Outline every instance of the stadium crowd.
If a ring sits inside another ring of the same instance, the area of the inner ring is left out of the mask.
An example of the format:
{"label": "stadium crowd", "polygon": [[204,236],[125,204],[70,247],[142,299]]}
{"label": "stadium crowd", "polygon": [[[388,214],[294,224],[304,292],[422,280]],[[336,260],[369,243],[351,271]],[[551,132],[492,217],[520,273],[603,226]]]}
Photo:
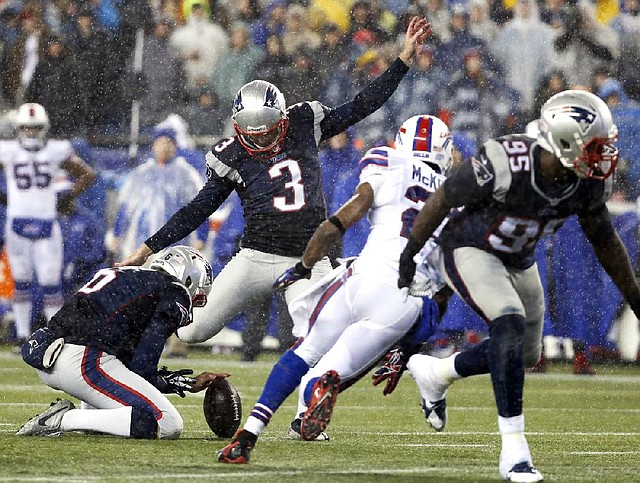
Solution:
{"label": "stadium crowd", "polygon": [[[322,148],[321,155],[328,210],[340,206],[357,182],[356,162],[370,146],[390,144],[399,125],[412,115],[435,113],[454,131],[454,143],[467,158],[487,139],[509,133],[523,131],[550,96],[568,88],[587,89],[601,97],[610,107],[619,130],[620,161],[613,200],[634,203],[640,192],[640,94],[640,5],[638,0],[364,0],[349,1],[307,0],[0,0],[0,137],[11,137],[16,108],[26,101],[43,104],[50,118],[50,136],[71,139],[77,153],[99,172],[94,186],[80,197],[74,213],[66,213],[62,224],[65,241],[65,294],[69,294],[97,268],[111,263],[108,253],[115,245],[94,243],[112,230],[118,204],[110,194],[132,184],[127,175],[153,155],[148,151],[160,125],[175,130],[178,154],[204,175],[204,155],[213,136],[234,134],[229,115],[234,95],[243,84],[259,77],[280,87],[289,106],[310,99],[337,106],[390,66],[410,19],[415,15],[427,17],[433,31],[415,64],[385,106]],[[212,218],[205,252],[219,270],[234,252],[243,221],[231,199]],[[584,320],[571,304],[550,290],[549,332],[575,339],[594,347],[605,346],[608,330],[602,319],[590,322],[591,329],[559,328],[559,319]],[[440,339],[480,325],[454,301],[448,318],[452,321]],[[342,256],[357,255],[367,235],[365,226],[344,240]],[[141,153],[133,160],[126,154],[132,123],[139,124]],[[549,260],[562,253],[563,244],[550,239],[542,256]],[[629,231],[629,243],[637,243],[637,219],[619,221]],[[573,240],[568,228],[555,236],[559,240]],[[120,206],[126,204],[127,192],[117,194]],[[548,285],[549,289],[563,274],[559,271]],[[270,318],[267,306],[263,318]]]}

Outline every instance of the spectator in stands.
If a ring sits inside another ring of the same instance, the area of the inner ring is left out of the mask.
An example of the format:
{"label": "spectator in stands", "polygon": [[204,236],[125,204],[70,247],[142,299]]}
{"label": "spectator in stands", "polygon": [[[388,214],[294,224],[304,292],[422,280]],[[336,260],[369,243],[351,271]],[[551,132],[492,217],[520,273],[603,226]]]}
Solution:
{"label": "spectator in stands", "polygon": [[46,48],[43,55],[35,69],[32,80],[26,91],[26,101],[38,103],[44,106],[48,113],[51,126],[50,133],[53,137],[72,137],[78,133],[78,114],[79,100],[77,96],[77,66],[66,43],[61,38],[50,36],[45,41]]}
{"label": "spectator in stands", "polygon": [[[116,240],[119,259],[128,254],[166,222],[177,209],[192,199],[203,184],[202,176],[181,156],[176,156],[177,144],[175,131],[170,129],[157,129],[153,134],[152,156],[128,174],[118,193],[117,212],[114,224],[114,233]],[[196,232],[196,239],[181,240],[179,244],[188,244],[199,250],[203,249],[208,233],[208,226],[204,223]]]}
{"label": "spectator in stands", "polygon": [[491,44],[500,30],[497,24],[490,18],[488,0],[469,0],[469,31],[472,35],[485,41],[488,45]]}
{"label": "spectator in stands", "polygon": [[434,34],[430,40],[436,44],[440,44],[448,42],[451,38],[451,31],[450,27],[451,17],[451,13],[448,8],[448,2],[444,0],[428,0],[425,2],[416,2],[417,5],[425,4],[424,16],[430,20]]}
{"label": "spectator in stands", "polygon": [[235,3],[235,9],[236,19],[245,23],[249,26],[254,44],[262,46],[265,44],[259,42],[257,35],[260,31],[261,21],[263,10],[259,0],[240,0]]}
{"label": "spectator in stands", "polygon": [[254,25],[253,30],[254,41],[256,45],[261,47],[265,45],[267,38],[272,35],[282,36],[282,35],[285,30],[287,6],[285,0],[274,0],[265,8],[262,19]]}
{"label": "spectator in stands", "polygon": [[312,51],[305,47],[301,47],[293,54],[291,66],[284,71],[281,87],[286,99],[292,104],[306,100],[318,98],[322,88],[322,77],[318,72],[314,60]]}
{"label": "spectator in stands", "polygon": [[20,15],[20,30],[17,40],[5,49],[2,56],[0,82],[3,97],[7,102],[16,107],[24,101],[26,92],[32,80],[37,64],[43,56],[46,47],[45,43],[48,33],[45,27],[41,13],[36,10],[23,10]]}
{"label": "spectator in stands", "polygon": [[565,90],[569,89],[569,84],[562,70],[557,69],[552,71],[548,74],[540,79],[539,83],[536,89],[533,112],[540,112],[540,109],[547,100],[554,95]]}
{"label": "spectator in stands", "polygon": [[236,93],[240,87],[250,80],[256,66],[263,56],[263,52],[253,44],[248,26],[242,22],[235,22],[232,27],[230,39],[230,49],[222,54],[213,72],[212,85],[219,99],[223,104],[228,105],[233,99]]}
{"label": "spectator in stands", "polygon": [[318,33],[311,29],[308,20],[308,14],[306,10],[303,6],[294,3],[288,7],[286,19],[285,29],[282,35],[283,43],[287,54],[292,56],[302,47],[315,51],[320,45],[321,39]]}
{"label": "spectator in stands", "polygon": [[556,54],[556,65],[561,66],[571,85],[590,85],[595,70],[600,67],[606,67],[611,73],[615,70],[620,54],[620,41],[615,31],[610,26],[600,23],[595,16],[595,6],[588,0],[580,0],[569,18],[571,23],[560,29],[554,43]]}
{"label": "spectator in stands", "polygon": [[[522,110],[528,113],[534,113],[533,109],[535,90],[540,80],[548,71],[553,58],[553,47],[550,39],[554,36],[551,28],[540,20],[536,0],[520,0],[514,8],[514,17],[501,28],[494,41],[490,46],[491,51],[505,75],[506,81],[519,92]],[[535,114],[527,114],[528,119]]]}
{"label": "spectator in stands", "polygon": [[184,25],[177,27],[171,35],[170,40],[172,45],[178,49],[185,61],[186,72],[189,86],[196,86],[200,77],[209,78],[214,71],[222,54],[228,50],[229,38],[224,29],[205,15],[202,1],[196,1],[192,3],[191,14]]}
{"label": "spectator in stands", "polygon": [[630,97],[637,101],[640,101],[640,4],[638,0],[623,0],[622,5],[622,10],[618,16],[612,20],[610,25],[619,35],[621,46],[621,50],[618,65],[618,76],[623,86]]}
{"label": "spectator in stands", "polygon": [[348,57],[348,49],[346,45],[344,36],[340,29],[336,24],[331,23],[323,26],[321,30],[321,41],[320,46],[314,54],[314,63],[317,68],[317,72],[322,78],[321,84],[325,85],[333,73]]}
{"label": "spectator in stands", "polygon": [[75,62],[77,66],[77,93],[79,97],[78,108],[78,131],[95,132],[103,126],[115,120],[121,112],[122,105],[119,101],[119,79],[121,63],[118,50],[115,46],[120,39],[111,40],[107,34],[96,25],[93,13],[90,8],[83,8],[78,12],[75,33],[70,41]]}
{"label": "spectator in stands", "polygon": [[195,136],[218,136],[223,133],[225,116],[220,110],[220,103],[215,93],[212,88],[205,86],[196,91],[194,98],[188,101],[183,113],[183,117],[189,126],[189,132]]}
{"label": "spectator in stands", "polygon": [[[186,85],[186,77],[183,59],[178,51],[169,41],[172,32],[173,22],[167,19],[157,21],[150,36],[145,36],[142,52],[142,70],[138,74],[135,70],[135,53],[132,52],[126,67],[127,74],[124,78],[123,91],[136,94],[140,101],[140,127],[150,129],[171,114],[179,112],[185,104],[187,98]],[[133,84],[141,90],[135,93],[131,92]]]}
{"label": "spectator in stands", "polygon": [[395,125],[401,125],[405,119],[423,112],[437,112],[441,96],[447,80],[449,80],[441,69],[435,64],[435,49],[433,45],[425,45],[417,58],[413,69],[407,74],[405,78],[389,101],[395,120]]}
{"label": "spectator in stands", "polygon": [[282,85],[289,69],[291,64],[291,59],[286,53],[284,49],[282,38],[277,35],[271,35],[267,38],[266,45],[266,50],[265,54],[262,58],[256,65],[253,73],[251,77],[263,79],[276,85]]}
{"label": "spectator in stands", "polygon": [[477,50],[469,50],[464,57],[464,67],[454,74],[441,99],[441,116],[453,131],[467,134],[479,146],[488,139],[512,130],[519,120],[519,94],[497,75],[484,67],[484,59]]}
{"label": "spectator in stands", "polygon": [[468,51],[473,50],[480,53],[486,64],[489,60],[487,44],[481,39],[472,35],[468,27],[469,17],[467,7],[463,4],[455,3],[452,7],[451,15],[449,24],[450,34],[450,38],[439,47],[436,52],[436,63],[449,75],[462,68],[464,64],[465,55]]}

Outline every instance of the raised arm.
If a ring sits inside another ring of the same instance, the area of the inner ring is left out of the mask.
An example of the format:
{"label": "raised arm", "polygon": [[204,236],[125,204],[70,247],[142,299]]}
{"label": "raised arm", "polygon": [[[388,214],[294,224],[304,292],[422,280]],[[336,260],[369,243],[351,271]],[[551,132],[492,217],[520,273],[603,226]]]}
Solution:
{"label": "raised arm", "polygon": [[321,140],[326,140],[341,132],[365,118],[380,108],[391,96],[394,92],[420,50],[422,44],[431,33],[430,25],[425,18],[413,17],[406,31],[403,47],[398,57],[387,70],[374,80],[357,94],[354,99],[329,111],[327,115],[320,124],[322,132]]}

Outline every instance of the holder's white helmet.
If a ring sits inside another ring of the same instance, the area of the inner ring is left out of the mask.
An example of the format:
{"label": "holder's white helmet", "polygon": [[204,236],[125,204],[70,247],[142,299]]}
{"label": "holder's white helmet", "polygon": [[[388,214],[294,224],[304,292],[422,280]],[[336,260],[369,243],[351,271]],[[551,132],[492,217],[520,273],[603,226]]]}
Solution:
{"label": "holder's white helmet", "polygon": [[282,149],[289,121],[286,111],[286,106],[284,96],[276,86],[263,80],[255,80],[244,85],[238,92],[234,101],[232,118],[240,143],[251,155],[264,156],[271,156],[276,154]]}
{"label": "holder's white helmet", "polygon": [[50,125],[49,119],[45,109],[42,105],[35,103],[25,103],[18,108],[15,121],[18,132],[18,139],[22,147],[27,150],[34,151],[42,149],[46,143],[47,136]]}
{"label": "holder's white helmet", "polygon": [[594,94],[580,90],[567,90],[554,95],[543,105],[538,125],[539,131],[538,138],[542,147],[556,156],[565,167],[570,169],[580,176],[598,179],[606,179],[614,172],[618,159],[618,148],[613,144],[617,141],[618,131],[608,107],[604,101]]}
{"label": "holder's white helmet", "polygon": [[207,297],[211,290],[213,275],[211,266],[207,260],[196,250],[187,246],[173,246],[160,251],[149,264],[149,268],[157,270],[162,270],[173,276],[183,285],[184,285],[191,296],[192,302],[194,307],[203,307],[207,301]]}
{"label": "holder's white helmet", "polygon": [[414,156],[420,158],[439,172],[443,174],[449,170],[452,164],[453,136],[447,125],[437,117],[428,115],[418,115],[410,118],[403,123],[396,134],[395,143],[395,149],[400,151],[413,152]]}

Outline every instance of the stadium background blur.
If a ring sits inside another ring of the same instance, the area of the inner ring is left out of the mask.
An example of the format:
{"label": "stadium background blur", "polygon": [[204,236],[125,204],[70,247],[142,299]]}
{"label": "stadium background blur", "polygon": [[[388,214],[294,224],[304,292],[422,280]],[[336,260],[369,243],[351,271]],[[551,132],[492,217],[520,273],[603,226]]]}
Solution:
{"label": "stadium background blur", "polygon": [[[391,143],[397,127],[408,117],[422,113],[437,114],[453,129],[457,147],[469,157],[485,139],[513,132],[523,132],[548,97],[567,88],[587,88],[606,100],[620,130],[621,161],[610,206],[618,229],[636,266],[639,260],[640,126],[640,25],[639,0],[307,0],[295,1],[273,0],[0,0],[0,138],[12,138],[15,109],[23,102],[39,102],[46,108],[51,120],[50,136],[70,138],[78,154],[100,173],[97,181],[72,212],[61,217],[65,238],[65,294],[70,293],[98,268],[114,262],[111,244],[115,198],[128,173],[147,159],[154,129],[159,125],[176,130],[180,154],[204,175],[204,155],[216,137],[233,134],[230,117],[233,94],[254,77],[274,82],[283,92],[288,105],[315,98],[332,107],[345,101],[389,65],[412,15],[429,18],[434,32],[420,58],[387,104],[342,137],[326,144],[321,152],[325,190],[329,211],[339,206],[357,183],[357,159],[370,146]],[[546,352],[548,357],[572,358],[570,339],[585,341],[591,359],[638,361],[638,322],[623,309],[621,297],[596,260],[574,219],[553,236],[541,242],[537,257],[548,295]],[[205,253],[217,272],[235,252],[243,223],[238,200],[232,197],[211,217]],[[438,333],[431,341],[434,350],[443,354],[483,337],[484,324],[455,298]],[[3,337],[11,342],[11,280],[5,257],[0,262],[0,289]],[[346,234],[342,256],[355,255],[366,239],[367,227],[362,225]],[[240,316],[212,345],[218,351],[238,344],[232,330],[242,330],[246,321]],[[269,314],[269,335],[275,335],[276,303]],[[69,181],[60,179],[61,191]]]}

